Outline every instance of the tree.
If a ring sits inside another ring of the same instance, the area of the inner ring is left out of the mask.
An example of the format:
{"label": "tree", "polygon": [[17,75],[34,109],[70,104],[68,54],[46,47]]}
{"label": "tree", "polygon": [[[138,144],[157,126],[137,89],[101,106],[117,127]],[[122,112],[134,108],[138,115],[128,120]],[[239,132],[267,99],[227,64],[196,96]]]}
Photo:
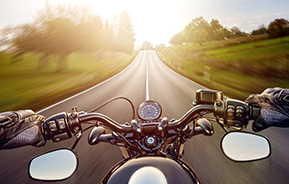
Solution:
{"label": "tree", "polygon": [[197,43],[201,45],[205,42],[210,41],[221,40],[228,39],[234,37],[238,37],[243,36],[248,34],[245,33],[240,31],[239,28],[235,27],[232,30],[232,32],[227,29],[227,28],[223,27],[217,19],[212,19],[210,23],[209,23],[202,17],[198,17],[194,19],[185,27],[185,29],[184,30],[176,34],[171,38],[169,43],[173,45],[177,45],[185,43]]}
{"label": "tree", "polygon": [[75,25],[67,18],[63,18],[59,17],[61,18],[56,18],[46,22],[45,25],[45,38],[47,46],[51,52],[52,53],[59,53],[65,55],[65,54],[69,54],[74,51],[76,46],[74,45],[72,37],[72,31],[75,27]]}
{"label": "tree", "polygon": [[173,45],[177,45],[185,43],[197,43],[201,45],[205,42],[210,41],[222,40],[227,39],[241,37],[248,36],[247,32],[243,32],[236,26],[232,27],[230,30],[220,24],[219,20],[213,18],[209,24],[203,17],[198,17],[194,19],[185,27],[185,29],[184,30],[176,34],[170,39],[169,43]]}
{"label": "tree", "polygon": [[[104,26],[100,15],[94,15],[92,10],[87,6],[78,6],[66,5],[50,6],[47,2],[47,6],[40,12],[38,18],[32,23],[19,26],[13,28],[13,37],[12,41],[15,52],[15,57],[14,61],[17,62],[21,56],[27,52],[35,52],[42,56],[39,57],[39,68],[44,67],[48,62],[50,57],[55,57],[58,62],[58,71],[65,69],[67,56],[73,52],[97,52],[106,49],[117,51],[121,51],[130,53],[134,48],[135,37],[129,14],[124,10],[116,16],[115,21],[110,23],[107,18]],[[7,39],[0,40],[0,46],[7,44]],[[7,30],[5,34],[9,34]]]}
{"label": "tree", "polygon": [[93,52],[98,50],[102,47],[103,39],[101,34],[103,29],[103,25],[101,17],[99,15],[95,16],[91,16],[91,18],[85,22],[81,22],[75,25],[75,27],[74,31],[77,31],[74,33],[75,37],[70,39],[77,40],[77,43],[74,44],[78,45],[78,51],[89,52]]}
{"label": "tree", "polygon": [[53,55],[57,57],[58,57],[58,71],[63,71],[66,67],[66,62],[67,56],[75,51],[79,46],[76,44],[74,39],[76,35],[74,31],[75,30],[75,26],[71,20],[67,18],[65,18],[59,17],[45,22],[45,34],[43,35],[44,41],[45,39],[44,43],[46,43],[45,55]]}
{"label": "tree", "polygon": [[232,38],[235,38],[248,36],[249,35],[245,32],[243,32],[236,26],[232,27],[231,30]]}
{"label": "tree", "polygon": [[181,31],[183,32],[180,32],[176,34],[170,39],[169,43],[172,45],[179,45],[185,43],[187,39],[186,40],[186,35],[185,31]]}
{"label": "tree", "polygon": [[[12,59],[12,64],[18,62],[26,52],[45,52],[47,49],[47,39],[45,38],[43,30],[38,28],[35,24],[25,24],[13,28],[13,37],[11,43],[11,48],[14,48],[14,56]],[[42,63],[42,59],[40,63],[39,61],[39,66],[41,66],[43,62]]]}
{"label": "tree", "polygon": [[3,28],[0,31],[0,51],[4,50],[8,50],[10,49],[11,35],[12,33],[13,35],[13,27],[9,26],[7,26]]}
{"label": "tree", "polygon": [[191,39],[192,37],[193,42],[198,43],[202,46],[202,44],[207,41],[208,41],[209,36],[207,30],[203,28],[200,28],[195,30],[190,34],[192,34]]}
{"label": "tree", "polygon": [[155,50],[160,50],[164,48],[166,48],[166,44],[162,43],[159,44],[155,46]]}
{"label": "tree", "polygon": [[270,37],[277,37],[288,36],[289,34],[289,24],[288,20],[286,20],[283,18],[279,19],[276,19],[272,22],[269,24],[267,33],[268,33]]}
{"label": "tree", "polygon": [[185,27],[186,41],[186,43],[195,42],[201,44],[204,42],[208,41],[208,31],[210,26],[206,20],[202,17],[198,17],[194,19]]}
{"label": "tree", "polygon": [[224,35],[224,39],[229,39],[233,37],[231,32],[226,28],[224,27],[222,31],[223,35]]}
{"label": "tree", "polygon": [[101,48],[101,32],[103,28],[102,21],[99,15],[97,16],[93,15],[89,8],[90,7],[66,6],[56,6],[52,8],[48,3],[42,12],[40,12],[38,17],[34,23],[22,25],[15,28],[13,43],[15,48],[15,61],[25,53],[28,52],[35,52],[43,54],[39,59],[39,67],[45,66],[48,62],[50,56],[56,57],[58,61],[58,70],[62,70],[65,69],[67,56],[73,52],[77,51],[84,52],[94,52]]}
{"label": "tree", "polygon": [[154,48],[153,44],[149,42],[146,41],[143,43],[142,44],[141,50],[153,50]]}
{"label": "tree", "polygon": [[200,28],[207,29],[209,26],[208,22],[202,17],[198,17],[194,19],[184,28],[187,30],[195,30]]}
{"label": "tree", "polygon": [[210,26],[208,30],[209,38],[211,40],[223,40],[225,37],[224,31],[224,27],[221,25],[217,19],[212,19],[209,26]]}
{"label": "tree", "polygon": [[264,24],[260,25],[259,24],[259,28],[255,30],[254,29],[251,33],[251,35],[258,35],[267,33],[267,29],[264,25]]}
{"label": "tree", "polygon": [[103,48],[108,50],[112,49],[115,42],[115,35],[114,31],[113,22],[110,23],[107,17],[103,30],[102,31],[102,44]]}
{"label": "tree", "polygon": [[126,10],[123,10],[119,15],[116,21],[117,21],[117,42],[118,50],[123,51],[130,53],[131,53],[134,48],[135,37],[134,39],[135,33],[133,32],[133,28],[130,17]]}

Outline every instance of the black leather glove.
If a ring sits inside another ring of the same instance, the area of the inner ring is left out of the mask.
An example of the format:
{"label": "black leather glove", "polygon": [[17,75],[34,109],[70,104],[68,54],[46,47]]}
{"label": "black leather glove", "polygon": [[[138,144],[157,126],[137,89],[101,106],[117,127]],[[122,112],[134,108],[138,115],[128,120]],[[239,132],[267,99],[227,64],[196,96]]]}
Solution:
{"label": "black leather glove", "polygon": [[285,127],[289,127],[289,89],[275,88],[268,88],[260,94],[255,95],[251,95],[244,101],[246,102],[253,106],[257,106],[261,107],[261,114],[253,123],[252,127],[253,131],[257,132],[265,129],[271,126]]}
{"label": "black leather glove", "polygon": [[7,149],[19,147],[27,145],[39,146],[43,146],[46,142],[41,132],[40,126],[46,118],[44,116],[38,115],[31,110],[21,110],[19,111],[11,111],[0,113],[0,149]]}

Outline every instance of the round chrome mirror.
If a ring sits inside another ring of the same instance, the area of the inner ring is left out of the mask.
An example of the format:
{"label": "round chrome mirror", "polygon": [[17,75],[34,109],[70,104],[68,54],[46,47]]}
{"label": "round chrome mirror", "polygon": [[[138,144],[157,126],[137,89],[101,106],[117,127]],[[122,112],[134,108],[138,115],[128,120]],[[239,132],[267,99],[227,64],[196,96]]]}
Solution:
{"label": "round chrome mirror", "polygon": [[54,181],[67,179],[68,178],[73,175],[76,170],[78,163],[78,161],[76,155],[71,150],[65,149],[61,149],[43,154],[34,158],[30,161],[29,170],[29,174],[31,178],[38,180]]}
{"label": "round chrome mirror", "polygon": [[230,159],[234,161],[251,161],[263,159],[269,157],[271,152],[271,148],[268,139],[262,136],[251,133],[245,132],[229,132],[222,138],[221,147],[224,154]]}

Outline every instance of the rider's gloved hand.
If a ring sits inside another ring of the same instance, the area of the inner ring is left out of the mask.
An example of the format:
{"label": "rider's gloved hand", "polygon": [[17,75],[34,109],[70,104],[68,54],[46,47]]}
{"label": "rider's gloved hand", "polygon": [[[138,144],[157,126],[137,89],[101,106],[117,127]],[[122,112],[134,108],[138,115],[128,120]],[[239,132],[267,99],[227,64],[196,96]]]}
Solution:
{"label": "rider's gloved hand", "polygon": [[260,94],[252,95],[251,95],[244,101],[246,102],[253,106],[257,106],[261,107],[261,114],[253,123],[252,127],[253,131],[257,132],[267,128],[271,126],[285,127],[289,127],[289,89],[275,88],[268,88]]}
{"label": "rider's gloved hand", "polygon": [[44,122],[45,117],[37,114],[31,110],[22,110],[18,111],[11,111],[0,113],[0,149],[7,149],[19,147],[27,145],[39,146],[43,146],[46,142],[40,130],[40,125]]}

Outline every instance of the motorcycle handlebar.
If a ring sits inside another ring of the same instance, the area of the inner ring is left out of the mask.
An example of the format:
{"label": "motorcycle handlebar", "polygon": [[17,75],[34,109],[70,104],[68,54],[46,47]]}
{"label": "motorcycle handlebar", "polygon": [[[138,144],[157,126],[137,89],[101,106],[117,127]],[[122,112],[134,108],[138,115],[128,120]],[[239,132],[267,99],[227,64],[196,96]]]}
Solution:
{"label": "motorcycle handlebar", "polygon": [[214,105],[209,105],[201,104],[203,105],[199,105],[195,106],[192,108],[184,115],[178,120],[172,121],[174,122],[170,122],[167,126],[169,129],[173,129],[181,127],[185,125],[191,121],[195,116],[201,112],[207,111],[208,112],[214,112]]}
{"label": "motorcycle handlebar", "polygon": [[[98,113],[87,113],[89,114],[84,114],[79,116],[79,123],[84,122],[92,120],[94,120],[102,122],[112,130],[116,132],[128,133],[136,131],[129,125],[119,124],[119,123],[112,119],[102,114]],[[181,127],[185,125],[192,120],[195,116],[196,115],[203,111],[214,112],[214,105],[199,105],[192,108],[181,118],[172,122],[169,122],[166,127],[168,129],[175,129]]]}
{"label": "motorcycle handlebar", "polygon": [[100,113],[87,113],[89,114],[84,114],[79,116],[79,123],[84,122],[92,120],[94,120],[102,122],[112,130],[116,132],[120,132],[127,133],[133,132],[133,131],[131,127],[132,126],[117,123],[116,121]]}
{"label": "motorcycle handlebar", "polygon": [[[216,116],[218,112],[218,105],[215,103],[214,105],[210,105],[204,104],[197,105],[192,108],[178,120],[172,121],[167,124],[166,129],[174,129],[185,126],[187,123],[191,122],[194,117],[202,112],[213,112]],[[102,114],[98,113],[89,113],[87,114],[80,115],[79,120],[81,122],[89,121],[90,120],[94,120],[102,122],[112,130],[116,132],[128,133],[136,131],[130,126],[132,125],[128,125],[120,124],[114,120]],[[236,103],[236,107],[243,105],[243,107],[247,110],[245,111],[241,114],[249,120],[252,120],[257,118],[260,114],[260,108],[250,106],[242,102],[242,103],[238,105]],[[226,118],[227,113],[228,104],[227,104],[222,108],[224,113],[219,117],[223,118]]]}
{"label": "motorcycle handlebar", "polygon": [[[102,122],[107,126],[113,131],[121,133],[131,133],[137,131],[137,128],[130,125],[121,124],[110,118],[100,113],[81,113],[77,114],[74,112],[70,114],[63,112],[50,117],[44,122],[43,127],[43,134],[47,139],[51,139],[56,142],[65,139],[70,138],[72,133],[77,137],[82,135],[81,130],[81,123],[87,122],[92,120]],[[255,119],[259,116],[260,112],[260,108],[253,107],[241,101],[231,99],[226,101],[218,101],[213,104],[202,104],[196,105],[192,108],[178,120],[168,122],[164,121],[166,125],[164,125],[166,129],[170,130],[180,128],[184,126],[190,122],[199,114],[203,112],[213,112],[216,118],[222,118],[226,120],[225,125],[229,126],[233,126],[238,122],[243,126],[247,121],[251,119]]]}

